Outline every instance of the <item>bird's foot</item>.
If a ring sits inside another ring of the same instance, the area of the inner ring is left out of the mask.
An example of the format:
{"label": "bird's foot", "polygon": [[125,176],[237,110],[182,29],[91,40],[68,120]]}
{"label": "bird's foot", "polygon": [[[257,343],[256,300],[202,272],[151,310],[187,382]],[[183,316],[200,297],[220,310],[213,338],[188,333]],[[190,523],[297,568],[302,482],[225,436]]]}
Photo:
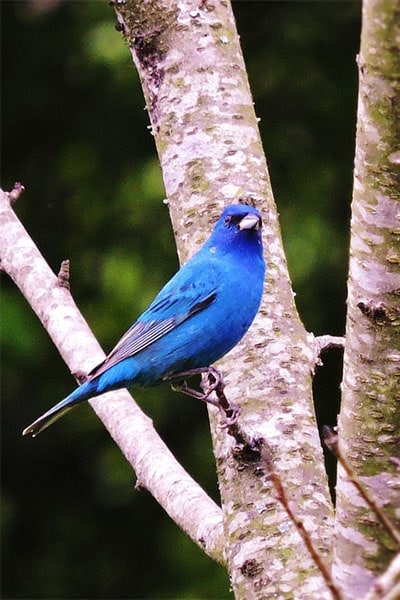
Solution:
{"label": "bird's foot", "polygon": [[221,411],[224,422],[223,427],[228,428],[236,423],[241,411],[240,407],[227,399],[224,392],[225,384],[221,373],[213,367],[208,367],[208,384],[207,393],[215,392],[218,400],[216,405],[219,409]]}
{"label": "bird's foot", "polygon": [[[174,375],[173,379],[176,380],[172,385],[172,389],[179,391],[213,405],[217,407],[222,414],[224,423],[223,427],[230,427],[237,422],[240,412],[240,407],[230,402],[226,397],[224,393],[225,384],[221,373],[213,367],[201,367],[203,368],[194,369]],[[207,376],[202,382],[203,393],[187,385],[186,378],[201,374],[207,374]],[[217,398],[211,395],[214,391]]]}

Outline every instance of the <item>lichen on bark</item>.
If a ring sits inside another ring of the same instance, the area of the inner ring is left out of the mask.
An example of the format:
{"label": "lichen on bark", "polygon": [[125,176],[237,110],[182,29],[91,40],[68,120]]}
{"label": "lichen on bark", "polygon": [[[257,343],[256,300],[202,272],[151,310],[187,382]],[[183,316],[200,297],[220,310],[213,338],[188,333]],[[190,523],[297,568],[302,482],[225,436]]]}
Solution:
{"label": "lichen on bark", "polygon": [[[352,204],[350,259],[348,285],[348,309],[343,381],[343,396],[339,424],[339,437],[341,450],[367,488],[379,501],[388,517],[400,526],[400,482],[393,458],[400,458],[400,236],[400,174],[398,156],[400,133],[400,6],[398,0],[364,0],[363,22],[360,54],[358,58],[359,74],[359,93],[353,199]],[[361,597],[387,563],[395,548],[343,472],[339,468],[337,490],[337,535],[334,572],[340,585],[352,597]]]}
{"label": "lichen on bark", "polygon": [[[247,76],[230,4],[222,0],[184,1],[177,4],[171,0],[154,0],[151,13],[171,15],[174,6],[179,10],[155,39],[160,51],[152,50],[157,60],[151,73],[131,41],[133,29],[145,37],[154,27],[147,18],[140,26],[141,11],[137,10],[139,4],[146,8],[147,2],[124,2],[117,10],[118,20],[122,22],[143,87],[154,137],[162,168],[171,216],[181,261],[185,261],[202,242],[225,205],[242,201],[254,202],[262,211],[267,264],[266,294],[259,314],[246,338],[218,365],[226,376],[229,399],[242,406],[241,424],[249,435],[268,438],[276,468],[285,482],[291,502],[312,531],[315,542],[329,563],[332,509],[312,401],[312,373],[314,366],[314,343],[299,320],[281,242],[278,220]],[[238,462],[233,454],[235,442],[221,427],[218,419],[211,410],[211,426],[224,516],[225,550],[232,585],[237,598],[258,598],[275,595],[282,597],[304,597],[312,592],[316,598],[330,597],[319,571],[275,496],[267,471],[251,461]],[[154,71],[163,73],[154,97]]]}

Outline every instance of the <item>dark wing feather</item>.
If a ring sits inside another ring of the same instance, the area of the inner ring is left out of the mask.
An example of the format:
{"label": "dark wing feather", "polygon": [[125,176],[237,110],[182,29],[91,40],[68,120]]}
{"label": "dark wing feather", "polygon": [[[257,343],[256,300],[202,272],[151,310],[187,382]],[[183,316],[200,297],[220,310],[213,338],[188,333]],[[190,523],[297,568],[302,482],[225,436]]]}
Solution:
{"label": "dark wing feather", "polygon": [[[88,375],[89,380],[98,376],[119,362],[136,354],[143,350],[162,337],[174,329],[183,322],[208,306],[216,299],[217,293],[213,292],[203,298],[196,297],[196,302],[194,302],[186,313],[174,315],[164,319],[152,320],[137,320],[131,327],[121,338],[114,348],[108,355],[105,360],[93,369]],[[172,295],[162,299],[164,309],[169,303],[169,309],[176,301]],[[159,303],[153,303],[150,308],[159,308]]]}

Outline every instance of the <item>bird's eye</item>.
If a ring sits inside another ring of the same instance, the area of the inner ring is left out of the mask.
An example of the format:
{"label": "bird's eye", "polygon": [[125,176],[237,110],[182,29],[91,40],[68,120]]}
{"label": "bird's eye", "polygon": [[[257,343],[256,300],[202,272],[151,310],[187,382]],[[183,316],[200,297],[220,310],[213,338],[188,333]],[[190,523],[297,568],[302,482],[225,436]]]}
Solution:
{"label": "bird's eye", "polygon": [[233,226],[238,225],[241,220],[243,217],[243,215],[227,215],[224,220],[224,223],[226,227],[230,227]]}

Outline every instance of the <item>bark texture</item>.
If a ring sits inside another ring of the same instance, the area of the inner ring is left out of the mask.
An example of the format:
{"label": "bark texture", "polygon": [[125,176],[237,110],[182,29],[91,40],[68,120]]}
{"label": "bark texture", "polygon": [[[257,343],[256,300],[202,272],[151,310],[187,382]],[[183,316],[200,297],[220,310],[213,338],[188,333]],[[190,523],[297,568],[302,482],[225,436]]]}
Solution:
{"label": "bark texture", "polygon": [[[400,476],[394,460],[400,458],[400,198],[399,192],[400,180],[400,4],[398,0],[364,0],[361,50],[358,60],[360,81],[359,85],[358,116],[351,228],[351,242],[348,287],[348,310],[343,382],[343,397],[339,425],[339,440],[341,451],[365,486],[391,520],[400,527]],[[389,537],[340,468],[337,486],[337,517],[334,571],[337,582],[349,598],[362,597],[399,547]]]}
{"label": "bark texture", "polygon": [[[228,397],[242,407],[240,424],[249,436],[268,442],[276,469],[283,480],[293,510],[304,523],[325,560],[329,562],[332,511],[313,408],[311,383],[315,357],[313,336],[307,334],[297,315],[278,228],[278,222],[243,59],[229,2],[222,1],[128,1],[114,3],[118,20],[127,40],[142,82],[154,137],[161,163],[170,210],[181,259],[186,260],[205,239],[224,205],[244,200],[253,202],[262,210],[264,221],[264,241],[268,268],[265,295],[260,312],[246,338],[218,365],[226,377]],[[224,516],[225,550],[234,592],[237,598],[324,598],[330,596],[320,573],[311,559],[297,531],[278,502],[265,466],[259,456],[247,456],[235,448],[235,440],[219,427],[218,415],[211,409],[212,430]]]}

